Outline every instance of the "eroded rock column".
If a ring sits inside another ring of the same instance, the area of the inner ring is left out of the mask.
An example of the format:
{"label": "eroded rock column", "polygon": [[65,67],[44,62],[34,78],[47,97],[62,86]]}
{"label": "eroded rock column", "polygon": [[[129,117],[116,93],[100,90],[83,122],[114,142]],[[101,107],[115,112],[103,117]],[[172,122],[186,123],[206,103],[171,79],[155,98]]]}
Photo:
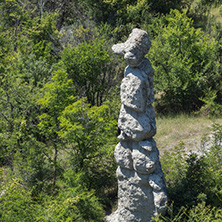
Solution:
{"label": "eroded rock column", "polygon": [[134,29],[126,42],[114,45],[111,49],[117,54],[122,55],[128,64],[125,70],[125,76],[122,81],[121,86],[121,106],[118,124],[121,133],[118,137],[120,141],[116,146],[114,154],[118,167],[116,174],[118,179],[118,208],[115,213],[107,217],[106,221],[115,222],[144,222],[151,221],[152,217],[164,212],[166,209],[167,200],[166,187],[159,159],[159,153],[153,138],[156,132],[155,114],[152,104],[154,100],[153,83],[153,77],[154,71],[149,61],[145,56],[147,54],[151,44],[148,35],[145,31],[138,29]]}

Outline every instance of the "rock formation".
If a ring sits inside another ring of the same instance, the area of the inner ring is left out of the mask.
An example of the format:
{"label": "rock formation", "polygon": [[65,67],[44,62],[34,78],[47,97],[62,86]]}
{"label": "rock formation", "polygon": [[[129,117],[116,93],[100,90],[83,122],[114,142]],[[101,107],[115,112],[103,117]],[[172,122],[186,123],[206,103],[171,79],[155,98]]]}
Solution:
{"label": "rock formation", "polygon": [[145,56],[148,52],[151,45],[148,35],[145,31],[138,29],[134,29],[126,42],[114,45],[111,49],[117,54],[122,55],[128,64],[125,70],[125,76],[122,81],[121,86],[121,108],[118,122],[118,126],[121,132],[118,138],[120,141],[115,149],[114,155],[118,165],[116,174],[118,179],[118,209],[112,214],[105,219],[110,222],[145,222],[152,221],[152,217],[164,212],[166,209],[167,200],[166,187],[159,159],[159,153],[153,138],[156,132],[155,114],[152,105],[154,100],[153,83],[153,77],[154,71],[149,61]]}

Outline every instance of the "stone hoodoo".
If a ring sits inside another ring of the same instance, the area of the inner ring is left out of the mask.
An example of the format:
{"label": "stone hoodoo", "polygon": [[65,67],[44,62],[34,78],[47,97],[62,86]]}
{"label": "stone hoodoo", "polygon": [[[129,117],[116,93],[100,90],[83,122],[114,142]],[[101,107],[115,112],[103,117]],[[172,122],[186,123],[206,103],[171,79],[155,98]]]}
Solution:
{"label": "stone hoodoo", "polygon": [[152,104],[154,100],[153,83],[153,77],[154,71],[149,61],[145,56],[148,52],[151,45],[147,32],[134,28],[127,41],[123,43],[113,45],[112,50],[117,54],[122,55],[128,64],[125,70],[125,76],[122,81],[121,86],[121,107],[118,122],[118,126],[121,132],[118,138],[120,141],[115,149],[114,155],[118,165],[117,173],[118,183],[118,209],[111,215],[107,217],[107,221],[114,222],[143,222],[152,221],[152,217],[164,212],[166,210],[167,198],[166,187],[159,159],[159,153],[153,138],[156,132],[155,114]]}

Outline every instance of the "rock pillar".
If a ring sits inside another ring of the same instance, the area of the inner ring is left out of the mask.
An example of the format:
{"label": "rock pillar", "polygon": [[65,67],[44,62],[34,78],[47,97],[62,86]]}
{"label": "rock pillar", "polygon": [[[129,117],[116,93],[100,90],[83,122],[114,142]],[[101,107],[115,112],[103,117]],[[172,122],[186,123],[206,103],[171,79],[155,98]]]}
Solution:
{"label": "rock pillar", "polygon": [[115,149],[114,155],[118,165],[116,173],[118,180],[118,209],[112,215],[108,216],[106,220],[110,222],[145,222],[152,221],[152,217],[164,212],[166,209],[167,200],[166,187],[159,159],[159,153],[153,138],[156,132],[155,114],[152,104],[154,100],[153,83],[153,77],[154,71],[149,61],[145,56],[148,52],[151,45],[147,32],[139,29],[134,29],[125,43],[113,45],[112,50],[117,54],[122,55],[128,64],[125,70],[125,76],[122,81],[121,86],[121,107],[118,122],[118,126],[121,132],[118,138],[120,140]]}

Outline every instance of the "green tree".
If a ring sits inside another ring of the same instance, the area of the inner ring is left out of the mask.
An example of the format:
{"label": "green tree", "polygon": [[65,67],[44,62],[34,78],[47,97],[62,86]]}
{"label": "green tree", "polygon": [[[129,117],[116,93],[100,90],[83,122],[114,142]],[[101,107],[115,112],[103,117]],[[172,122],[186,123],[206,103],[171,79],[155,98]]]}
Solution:
{"label": "green tree", "polygon": [[64,166],[71,168],[76,173],[82,172],[82,183],[89,189],[97,189],[97,194],[100,194],[99,190],[103,190],[105,186],[111,186],[114,176],[114,166],[115,166],[112,155],[113,145],[116,141],[115,133],[116,131],[116,121],[112,119],[109,106],[103,105],[99,107],[88,104],[85,98],[78,98],[73,86],[73,81],[69,79],[67,73],[63,70],[58,70],[54,72],[52,80],[44,85],[44,97],[38,100],[43,113],[40,117],[41,123],[40,121],[39,127],[47,142],[48,149],[53,150],[54,160],[54,184],[59,177],[57,176],[58,170]]}
{"label": "green tree", "polygon": [[33,77],[29,77],[25,78],[25,73],[22,74],[17,67],[19,63],[15,53],[13,57],[8,55],[8,62],[6,67],[5,65],[5,72],[2,71],[0,93],[0,123],[1,121],[0,130],[0,135],[1,139],[0,144],[1,147],[0,154],[1,165],[8,165],[13,170],[14,174],[23,179],[28,185],[33,186],[38,180],[40,190],[42,186],[41,182],[45,180],[47,174],[45,170],[46,166],[47,152],[45,152],[45,147],[42,141],[43,139],[37,127],[38,122],[38,116],[40,113],[40,107],[35,103],[40,94],[40,88],[35,87],[35,82]]}
{"label": "green tree", "polygon": [[[44,181],[48,183],[50,172],[49,154],[44,143],[44,138],[41,134],[37,126],[39,122],[38,116],[41,114],[40,106],[36,103],[37,98],[41,95],[41,89],[50,76],[54,60],[53,57],[51,40],[47,38],[49,34],[53,35],[54,27],[47,16],[41,19],[30,19],[32,13],[26,9],[24,5],[12,0],[0,4],[0,11],[4,16],[0,23],[0,50],[1,54],[0,81],[0,135],[1,139],[0,144],[0,157],[1,165],[10,166],[16,176],[22,178],[23,182],[30,186],[36,185],[32,192],[41,190],[44,186]],[[40,33],[45,33],[46,27],[53,27],[44,35]]]}
{"label": "green tree", "polygon": [[104,46],[105,40],[97,40],[94,42],[87,43],[85,42],[80,44],[74,47],[68,48],[70,47],[65,48],[61,56],[61,64],[67,72],[69,77],[73,80],[74,87],[80,97],[87,97],[88,102],[92,105],[101,105],[108,93],[114,82],[115,74],[111,72],[110,64],[112,60]]}
{"label": "green tree", "polygon": [[62,143],[58,136],[58,133],[60,129],[60,124],[58,119],[62,112],[65,108],[67,106],[71,103],[75,101],[75,91],[72,85],[72,81],[68,79],[66,72],[62,70],[57,70],[59,71],[54,72],[53,76],[50,82],[46,83],[43,88],[44,96],[38,100],[39,105],[41,105],[42,113],[39,117],[40,118],[40,122],[38,126],[40,129],[42,134],[46,139],[45,143],[47,144],[49,150],[53,150],[53,158],[51,161],[53,164],[54,171],[53,176],[53,184],[55,187],[58,174],[59,164],[57,160],[59,153],[58,153]]}
{"label": "green tree", "polygon": [[221,76],[219,71],[221,66],[218,60],[218,42],[213,38],[211,38],[199,29],[194,29],[192,20],[186,16],[186,12],[181,13],[176,10],[172,10],[169,16],[166,17],[167,25],[160,24],[160,26],[157,30],[158,34],[152,42],[152,46],[149,55],[155,70],[155,90],[161,94],[162,111],[171,111],[171,112],[196,110],[200,108],[202,104],[200,99],[204,94],[204,90],[207,88],[212,87],[212,89],[217,89],[221,80]]}
{"label": "green tree", "polygon": [[65,139],[70,148],[69,151],[70,165],[74,172],[84,172],[83,181],[89,189],[96,189],[99,194],[99,190],[103,190],[105,186],[110,186],[113,181],[114,171],[115,166],[112,155],[113,149],[116,142],[115,132],[116,130],[116,121],[112,119],[110,112],[110,108],[106,105],[90,107],[83,98],[66,107],[59,119],[60,120],[62,129],[59,134],[61,138]]}

